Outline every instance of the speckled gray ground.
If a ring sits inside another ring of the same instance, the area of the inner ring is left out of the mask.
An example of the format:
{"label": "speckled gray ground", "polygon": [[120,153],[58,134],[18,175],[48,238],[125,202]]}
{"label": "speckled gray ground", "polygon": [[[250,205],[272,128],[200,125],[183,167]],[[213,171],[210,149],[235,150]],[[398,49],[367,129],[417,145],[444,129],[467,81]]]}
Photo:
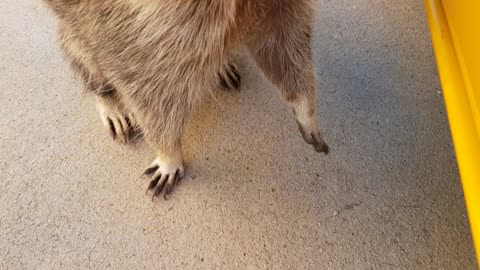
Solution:
{"label": "speckled gray ground", "polygon": [[291,113],[248,58],[240,63],[244,81],[241,93],[217,93],[217,102],[208,103],[194,118],[186,133],[185,148],[188,171],[186,178],[168,201],[158,200],[153,203],[144,195],[147,180],[138,176],[154,158],[153,152],[142,143],[122,147],[109,139],[96,115],[91,97],[82,95],[81,84],[72,78],[55,42],[55,22],[50,13],[37,2],[2,0],[0,4],[0,206],[0,269],[358,269],[476,269],[476,263],[444,107],[422,4],[419,0],[324,0],[318,12],[315,48],[319,79],[318,109],[325,137],[332,150],[330,156],[318,155],[302,141]]}

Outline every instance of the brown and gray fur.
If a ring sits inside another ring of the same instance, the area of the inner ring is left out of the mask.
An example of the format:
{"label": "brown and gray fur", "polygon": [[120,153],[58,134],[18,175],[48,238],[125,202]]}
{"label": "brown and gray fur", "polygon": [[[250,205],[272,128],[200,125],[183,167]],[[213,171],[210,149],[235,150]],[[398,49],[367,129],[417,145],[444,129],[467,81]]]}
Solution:
{"label": "brown and gray fur", "polygon": [[97,95],[98,106],[103,123],[109,128],[113,137],[123,142],[128,140],[130,126],[138,126],[143,132],[147,142],[156,152],[158,157],[147,170],[146,174],[154,174],[148,189],[154,189],[154,196],[158,195],[165,186],[165,194],[170,193],[174,185],[183,175],[182,152],[180,143],[183,129],[191,113],[218,84],[220,75],[229,87],[238,84],[238,73],[231,59],[231,54],[244,46],[248,49],[265,75],[277,86],[282,96],[292,107],[304,139],[318,151],[328,153],[328,148],[321,138],[315,114],[316,83],[311,44],[314,9],[312,0],[88,0],[45,0],[55,12],[59,20],[59,31],[61,44],[74,69],[85,81],[86,87]]}

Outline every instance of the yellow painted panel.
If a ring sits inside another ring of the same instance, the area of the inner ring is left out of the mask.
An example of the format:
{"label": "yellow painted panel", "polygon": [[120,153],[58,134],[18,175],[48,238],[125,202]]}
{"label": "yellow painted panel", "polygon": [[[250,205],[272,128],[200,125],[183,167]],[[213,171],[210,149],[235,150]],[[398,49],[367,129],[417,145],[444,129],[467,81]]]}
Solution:
{"label": "yellow painted panel", "polygon": [[480,265],[480,204],[480,79],[480,31],[480,0],[424,0],[427,12],[435,54],[449,119],[452,136],[456,153],[469,219],[477,255],[478,264]]}
{"label": "yellow painted panel", "polygon": [[480,134],[480,0],[442,0],[443,5],[458,60],[468,96],[477,130],[477,134]]}

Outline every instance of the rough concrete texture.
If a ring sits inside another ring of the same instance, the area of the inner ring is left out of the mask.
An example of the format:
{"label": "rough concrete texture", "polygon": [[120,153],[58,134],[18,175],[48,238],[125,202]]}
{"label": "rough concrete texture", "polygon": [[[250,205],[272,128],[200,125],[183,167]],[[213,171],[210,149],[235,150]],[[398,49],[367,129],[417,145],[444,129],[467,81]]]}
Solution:
{"label": "rough concrete texture", "polygon": [[141,172],[154,158],[154,153],[142,142],[129,146],[118,145],[109,138],[96,115],[92,97],[82,94],[82,84],[72,77],[56,43],[55,19],[38,1],[1,0],[0,5],[0,171],[0,269],[463,269],[475,269],[476,265],[462,193],[422,2],[417,0],[327,0],[319,4],[315,38],[316,63],[318,68],[318,111],[325,138],[331,147],[331,155],[316,154],[301,138],[290,109],[284,104],[250,59],[242,60],[243,85],[240,93],[216,93],[216,100],[204,106],[192,120],[185,135],[186,177],[170,199],[151,202],[145,191],[149,179],[140,177]]}

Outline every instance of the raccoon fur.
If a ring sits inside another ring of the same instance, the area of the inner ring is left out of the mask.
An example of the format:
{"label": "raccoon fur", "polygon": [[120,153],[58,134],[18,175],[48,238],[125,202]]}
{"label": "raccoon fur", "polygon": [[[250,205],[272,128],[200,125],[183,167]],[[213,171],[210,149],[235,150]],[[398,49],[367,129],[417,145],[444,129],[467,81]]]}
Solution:
{"label": "raccoon fur", "polygon": [[182,132],[190,115],[219,83],[219,76],[224,87],[237,88],[241,77],[231,56],[241,48],[247,48],[266,77],[276,85],[281,95],[292,107],[303,138],[318,152],[328,153],[328,147],[321,137],[315,110],[316,81],[312,55],[312,27],[314,12],[314,0],[81,0],[44,0],[57,15],[60,43],[73,69],[84,81],[87,89],[96,95],[97,107],[102,121],[114,139],[124,143],[128,142],[132,127],[141,129],[147,142],[156,153],[157,157],[144,173],[151,176],[149,187],[153,191],[153,198],[161,193],[168,195],[184,174],[181,140]]}

